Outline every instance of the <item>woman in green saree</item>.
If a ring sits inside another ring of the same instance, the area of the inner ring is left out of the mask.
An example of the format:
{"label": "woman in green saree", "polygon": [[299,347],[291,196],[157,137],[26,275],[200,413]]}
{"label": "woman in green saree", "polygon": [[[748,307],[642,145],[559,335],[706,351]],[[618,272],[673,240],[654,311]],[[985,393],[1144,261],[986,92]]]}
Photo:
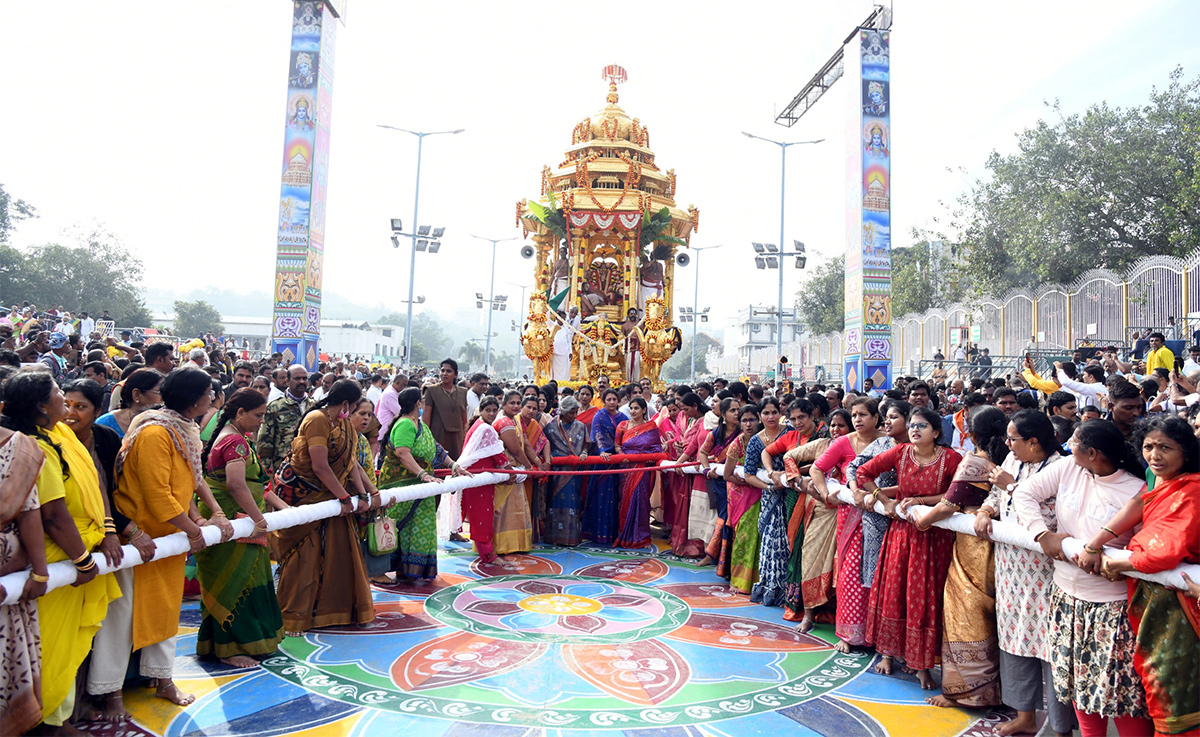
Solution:
{"label": "woman in green saree", "polygon": [[[283,622],[272,578],[264,512],[268,508],[283,509],[288,506],[273,493],[263,489],[267,479],[253,444],[248,438],[256,433],[265,415],[267,401],[261,394],[247,387],[234,393],[222,410],[204,454],[205,478],[221,511],[230,519],[250,516],[255,522],[256,536],[209,547],[194,553],[201,590],[201,623],[195,649],[198,656],[215,656],[225,663],[237,667],[255,667],[259,662],[254,658],[272,654],[284,636]],[[206,518],[214,511],[198,498],[196,507]]]}
{"label": "woman in green saree", "polygon": [[[389,428],[385,444],[380,452],[385,456],[379,475],[379,489],[393,489],[420,483],[441,483],[432,473],[435,468],[450,468],[456,476],[465,473],[436,441],[431,430],[420,418],[421,390],[412,386],[398,395],[400,413]],[[396,574],[397,582],[404,578],[433,580],[437,575],[437,542],[436,497],[431,496],[408,502],[400,502],[388,507],[387,514],[396,522],[398,546],[391,559],[391,570]],[[393,584],[385,575],[371,579],[377,583]]]}

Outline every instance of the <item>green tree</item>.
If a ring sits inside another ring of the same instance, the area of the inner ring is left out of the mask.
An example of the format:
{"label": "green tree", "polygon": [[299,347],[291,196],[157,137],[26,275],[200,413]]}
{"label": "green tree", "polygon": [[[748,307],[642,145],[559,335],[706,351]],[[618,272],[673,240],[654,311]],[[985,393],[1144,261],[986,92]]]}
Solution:
{"label": "green tree", "polygon": [[832,332],[840,332],[844,329],[845,299],[845,255],[840,255],[834,259],[814,269],[808,279],[802,284],[795,297],[795,305],[801,321],[812,334],[820,335]]}
{"label": "green tree", "polygon": [[36,209],[21,199],[13,199],[5,189],[3,184],[0,184],[0,244],[7,244],[12,231],[16,228],[16,223],[25,219],[37,217]]}
{"label": "green tree", "polygon": [[62,305],[70,311],[87,311],[96,315],[107,308],[119,326],[148,326],[152,319],[139,294],[139,286],[143,279],[143,265],[111,234],[98,228],[87,232],[78,231],[72,236],[78,245],[47,244],[35,247],[22,256],[14,250],[0,245],[0,258],[5,262],[0,267],[0,293],[8,302],[16,299],[27,300],[40,306]]}
{"label": "green tree", "polygon": [[952,271],[948,273],[935,273],[936,264],[931,253],[932,243],[914,228],[913,237],[916,242],[914,246],[892,249],[891,264],[892,313],[893,319],[912,313],[921,313],[933,307],[944,307],[962,300],[965,295],[965,282],[959,281],[967,275]]}
{"label": "green tree", "polygon": [[216,334],[223,330],[220,313],[210,304],[202,300],[191,302],[179,300],[174,302],[175,322],[175,333],[181,336],[194,337],[209,332]]}
{"label": "green tree", "polygon": [[959,263],[977,293],[999,295],[1013,287],[1033,287],[1046,282],[1069,283],[1088,269],[1100,267],[1121,270],[1137,259],[1155,254],[1186,255],[1200,242],[1200,77],[1187,82],[1177,67],[1166,90],[1153,90],[1146,106],[1124,109],[1099,102],[1082,114],[1063,116],[1057,102],[1048,103],[1058,122],[1041,121],[1018,135],[1018,151],[1005,156],[993,150],[986,163],[988,175],[960,198],[952,213],[951,226],[959,235],[964,254]]}
{"label": "green tree", "polygon": [[[685,329],[689,326],[680,326],[686,336],[680,350],[673,355],[663,366],[663,378],[670,380],[688,380],[691,376],[691,367],[692,347],[690,331]],[[698,332],[696,338],[696,377],[704,376],[710,373],[707,363],[707,352],[710,347],[720,347],[721,343],[711,336],[703,332]]]}
{"label": "green tree", "polygon": [[[412,353],[410,365],[418,365],[439,361],[448,356],[454,342],[444,331],[434,314],[427,311],[414,315],[413,328],[411,339]],[[405,313],[391,313],[381,317],[377,322],[402,326],[407,329]]]}

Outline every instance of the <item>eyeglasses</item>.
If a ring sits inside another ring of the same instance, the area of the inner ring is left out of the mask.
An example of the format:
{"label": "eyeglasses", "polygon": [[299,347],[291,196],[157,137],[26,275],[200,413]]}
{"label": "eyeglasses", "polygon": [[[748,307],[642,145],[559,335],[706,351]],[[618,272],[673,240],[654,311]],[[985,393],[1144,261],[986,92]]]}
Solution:
{"label": "eyeglasses", "polygon": [[920,431],[928,429],[932,426],[927,422],[914,422],[907,424],[907,429],[912,430],[916,430]]}
{"label": "eyeglasses", "polygon": [[1010,444],[1025,440],[1025,438],[1019,436],[1015,437],[1011,436],[1006,436],[1005,440],[1006,444]]}
{"label": "eyeglasses", "polygon": [[1069,450],[1074,450],[1078,448],[1082,447],[1082,442],[1073,436],[1069,438],[1066,444]]}

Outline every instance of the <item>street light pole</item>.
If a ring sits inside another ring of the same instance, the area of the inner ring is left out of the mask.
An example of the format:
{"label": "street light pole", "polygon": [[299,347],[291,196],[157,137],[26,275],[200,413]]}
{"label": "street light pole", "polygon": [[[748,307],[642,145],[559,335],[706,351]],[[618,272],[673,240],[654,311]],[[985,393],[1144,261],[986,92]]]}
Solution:
{"label": "street light pole", "polygon": [[[781,142],[755,135],[747,132],[742,133],[747,137],[768,142],[779,146],[781,151],[781,195],[779,244],[782,252],[784,242],[785,218],[786,150],[789,146],[821,143],[824,139],[796,142]],[[782,257],[781,253],[779,265],[778,296],[776,373],[775,384],[777,389],[782,385],[784,366],[779,360],[782,356],[783,298],[783,278]]]}
{"label": "street light pole", "polygon": [[519,287],[521,290],[521,300],[518,306],[517,334],[518,342],[518,349],[516,353],[515,377],[519,378],[522,353],[522,331],[524,320],[524,312],[526,305],[525,295],[527,290],[534,285],[527,285],[510,282],[510,285]]}
{"label": "street light pole", "polygon": [[492,332],[492,314],[495,306],[494,283],[497,243],[517,239],[516,237],[497,239],[491,239],[475,235],[470,237],[491,242],[492,246],[492,254],[491,275],[489,279],[489,290],[487,332],[487,338],[485,350],[485,358],[484,373],[490,373],[490,347]]}
{"label": "street light pole", "polygon": [[696,351],[697,325],[700,318],[698,311],[698,295],[700,252],[704,250],[709,250],[722,247],[723,244],[699,248],[701,247],[694,247],[689,250],[695,252],[695,284],[693,304],[693,318],[692,316],[693,330],[691,352],[691,372],[690,383],[694,385],[696,377],[696,371],[695,367],[696,359]]}
{"label": "street light pole", "polygon": [[418,225],[419,188],[420,182],[422,151],[424,137],[433,135],[446,134],[454,135],[461,133],[464,129],[428,132],[419,132],[388,125],[379,124],[377,127],[409,133],[417,137],[418,141],[418,154],[416,170],[416,180],[414,198],[414,211],[412,229],[413,233],[411,246],[409,290],[405,334],[405,360],[411,368],[412,364],[411,349],[412,330],[413,296],[415,284],[415,259]]}

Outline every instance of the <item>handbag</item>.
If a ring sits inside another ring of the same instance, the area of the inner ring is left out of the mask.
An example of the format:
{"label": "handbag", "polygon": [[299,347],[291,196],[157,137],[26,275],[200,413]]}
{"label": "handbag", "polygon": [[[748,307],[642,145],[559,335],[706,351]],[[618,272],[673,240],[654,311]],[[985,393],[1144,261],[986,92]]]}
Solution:
{"label": "handbag", "polygon": [[291,453],[289,452],[276,471],[272,489],[276,495],[289,506],[293,506],[298,503],[311,492],[320,490],[320,488],[298,476],[293,470]]}
{"label": "handbag", "polygon": [[398,549],[398,535],[395,520],[383,513],[378,513],[372,521],[366,526],[366,540],[368,551],[372,556],[389,555]]}

